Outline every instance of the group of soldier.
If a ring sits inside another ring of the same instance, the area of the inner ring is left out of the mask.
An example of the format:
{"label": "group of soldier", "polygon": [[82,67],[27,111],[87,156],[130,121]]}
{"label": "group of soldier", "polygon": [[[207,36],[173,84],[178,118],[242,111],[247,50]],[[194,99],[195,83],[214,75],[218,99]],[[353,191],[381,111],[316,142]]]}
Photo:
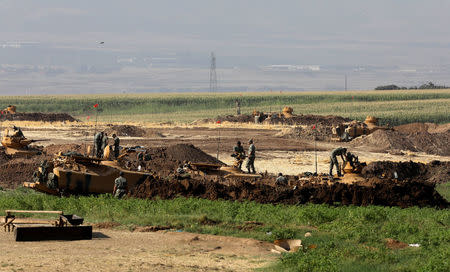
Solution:
{"label": "group of soldier", "polygon": [[254,164],[256,156],[256,149],[252,139],[248,140],[249,145],[248,152],[248,156],[246,156],[244,149],[240,141],[236,141],[238,142],[234,148],[234,152],[231,156],[235,158],[235,161],[234,166],[240,170],[242,169],[242,165],[246,157],[247,157],[247,161],[246,166],[248,173],[252,173],[254,174],[256,173]]}
{"label": "group of soldier", "polygon": [[[248,140],[249,145],[247,155],[240,141],[239,140],[234,148],[234,152],[231,156],[235,158],[234,166],[241,170],[245,158],[247,158],[246,167],[249,173],[256,173],[254,165],[256,155],[255,153],[256,149],[252,139]],[[329,173],[331,177],[334,166],[339,177],[342,176],[340,166],[339,168],[338,155],[342,158],[343,163],[349,162],[352,167],[358,162],[358,157],[347,151],[347,148],[339,147],[331,151]],[[128,190],[127,181],[122,171],[119,176],[115,181],[113,192],[114,197],[121,198],[127,194]],[[97,145],[96,150],[103,150],[107,144],[107,134],[102,132],[101,132],[95,136]],[[183,178],[188,178],[189,176],[187,171],[190,167],[189,162],[185,161],[185,163],[180,165],[176,171],[178,175]],[[279,173],[276,179],[276,184],[283,185],[288,183],[288,178],[281,173]],[[114,145],[114,152],[115,156],[117,158],[120,141],[118,137],[113,133]],[[144,153],[139,153],[143,157],[139,159],[144,161]],[[103,144],[105,140],[106,138],[106,144]],[[97,155],[103,153],[97,153]]]}
{"label": "group of soldier", "polygon": [[[94,152],[96,157],[98,158],[102,158],[104,154],[105,149],[108,145],[108,136],[106,132],[102,131],[97,133],[96,133],[94,137]],[[115,134],[112,135],[113,141],[113,153],[115,159],[119,156],[120,148],[120,141],[119,137]]]}

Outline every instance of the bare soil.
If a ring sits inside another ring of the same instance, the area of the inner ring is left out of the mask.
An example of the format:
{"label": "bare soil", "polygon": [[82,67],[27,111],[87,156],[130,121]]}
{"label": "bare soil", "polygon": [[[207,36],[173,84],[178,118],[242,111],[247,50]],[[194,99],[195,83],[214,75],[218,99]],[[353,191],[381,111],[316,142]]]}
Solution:
{"label": "bare soil", "polygon": [[149,232],[134,232],[105,229],[94,229],[93,240],[71,241],[14,242],[14,234],[0,231],[0,243],[3,248],[0,258],[0,271],[247,271],[267,266],[278,259],[277,255],[270,252],[271,244],[251,239],[238,238],[167,231]]}

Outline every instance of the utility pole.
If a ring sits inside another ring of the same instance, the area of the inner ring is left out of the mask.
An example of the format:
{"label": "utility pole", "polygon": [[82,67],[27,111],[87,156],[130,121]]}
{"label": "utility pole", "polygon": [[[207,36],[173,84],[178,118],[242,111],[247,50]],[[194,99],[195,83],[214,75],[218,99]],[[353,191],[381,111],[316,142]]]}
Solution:
{"label": "utility pole", "polygon": [[217,83],[216,64],[216,58],[214,52],[211,52],[210,75],[210,91],[211,93],[215,93],[217,90]]}

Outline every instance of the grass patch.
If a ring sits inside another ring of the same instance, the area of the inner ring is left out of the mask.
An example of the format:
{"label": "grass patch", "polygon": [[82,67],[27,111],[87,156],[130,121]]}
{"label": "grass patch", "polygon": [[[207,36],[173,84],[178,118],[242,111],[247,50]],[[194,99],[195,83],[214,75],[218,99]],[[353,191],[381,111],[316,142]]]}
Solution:
{"label": "grass patch", "polygon": [[448,201],[450,201],[450,182],[446,182],[446,183],[437,184],[436,189],[439,193],[442,196]]}
{"label": "grass patch", "polygon": [[[84,217],[91,223],[110,221],[119,223],[127,229],[136,226],[157,225],[162,226],[169,225],[182,230],[192,232],[253,238],[266,241],[272,241],[279,238],[302,238],[305,249],[293,254],[282,255],[279,262],[265,269],[269,271],[449,271],[450,237],[450,213],[446,210],[438,210],[430,208],[414,208],[381,207],[377,206],[361,207],[350,206],[332,207],[325,205],[304,205],[298,206],[259,204],[251,202],[211,201],[202,199],[182,198],[171,200],[150,200],[134,199],[118,200],[106,194],[96,197],[78,197],[60,198],[23,190],[0,192],[0,211],[7,209],[32,209],[63,210],[67,213],[75,213]],[[408,248],[397,250],[387,249],[384,244],[384,238],[392,238],[407,243],[419,243],[421,248]],[[303,237],[307,231],[312,233],[311,237]],[[311,245],[316,245],[316,249],[306,249]]]}
{"label": "grass patch", "polygon": [[448,111],[450,104],[450,90],[404,90],[400,91],[319,92],[251,93],[220,93],[216,94],[202,93],[161,94],[93,95],[30,96],[23,97],[5,96],[0,99],[0,104],[6,105],[11,104],[18,106],[18,111],[29,112],[67,112],[85,121],[87,115],[94,115],[94,104],[99,103],[99,120],[105,122],[129,121],[154,122],[189,122],[197,119],[214,117],[218,115],[235,113],[235,99],[241,99],[242,113],[250,113],[255,109],[267,111],[277,111],[286,105],[292,106],[295,113],[312,114],[332,114],[362,120],[368,115],[375,115],[383,118],[383,122],[395,125],[412,122],[430,122],[443,123],[450,122]]}

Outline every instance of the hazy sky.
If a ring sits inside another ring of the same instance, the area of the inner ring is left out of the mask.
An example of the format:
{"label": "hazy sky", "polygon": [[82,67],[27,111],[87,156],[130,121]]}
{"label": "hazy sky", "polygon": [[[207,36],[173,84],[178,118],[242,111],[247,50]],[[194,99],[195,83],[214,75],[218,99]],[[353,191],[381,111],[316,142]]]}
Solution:
{"label": "hazy sky", "polygon": [[[182,53],[207,56],[213,50],[223,65],[233,66],[234,58],[245,60],[256,65],[289,64],[346,65],[363,65],[411,67],[428,66],[450,66],[450,30],[450,0],[380,0],[374,1],[352,0],[316,0],[312,1],[288,0],[271,1],[255,0],[188,0],[143,1],[79,0],[75,1],[51,0],[0,0],[0,42],[38,42],[54,49],[91,50],[129,54],[140,52],[156,55]],[[98,41],[105,41],[105,45],[99,48]]]}

